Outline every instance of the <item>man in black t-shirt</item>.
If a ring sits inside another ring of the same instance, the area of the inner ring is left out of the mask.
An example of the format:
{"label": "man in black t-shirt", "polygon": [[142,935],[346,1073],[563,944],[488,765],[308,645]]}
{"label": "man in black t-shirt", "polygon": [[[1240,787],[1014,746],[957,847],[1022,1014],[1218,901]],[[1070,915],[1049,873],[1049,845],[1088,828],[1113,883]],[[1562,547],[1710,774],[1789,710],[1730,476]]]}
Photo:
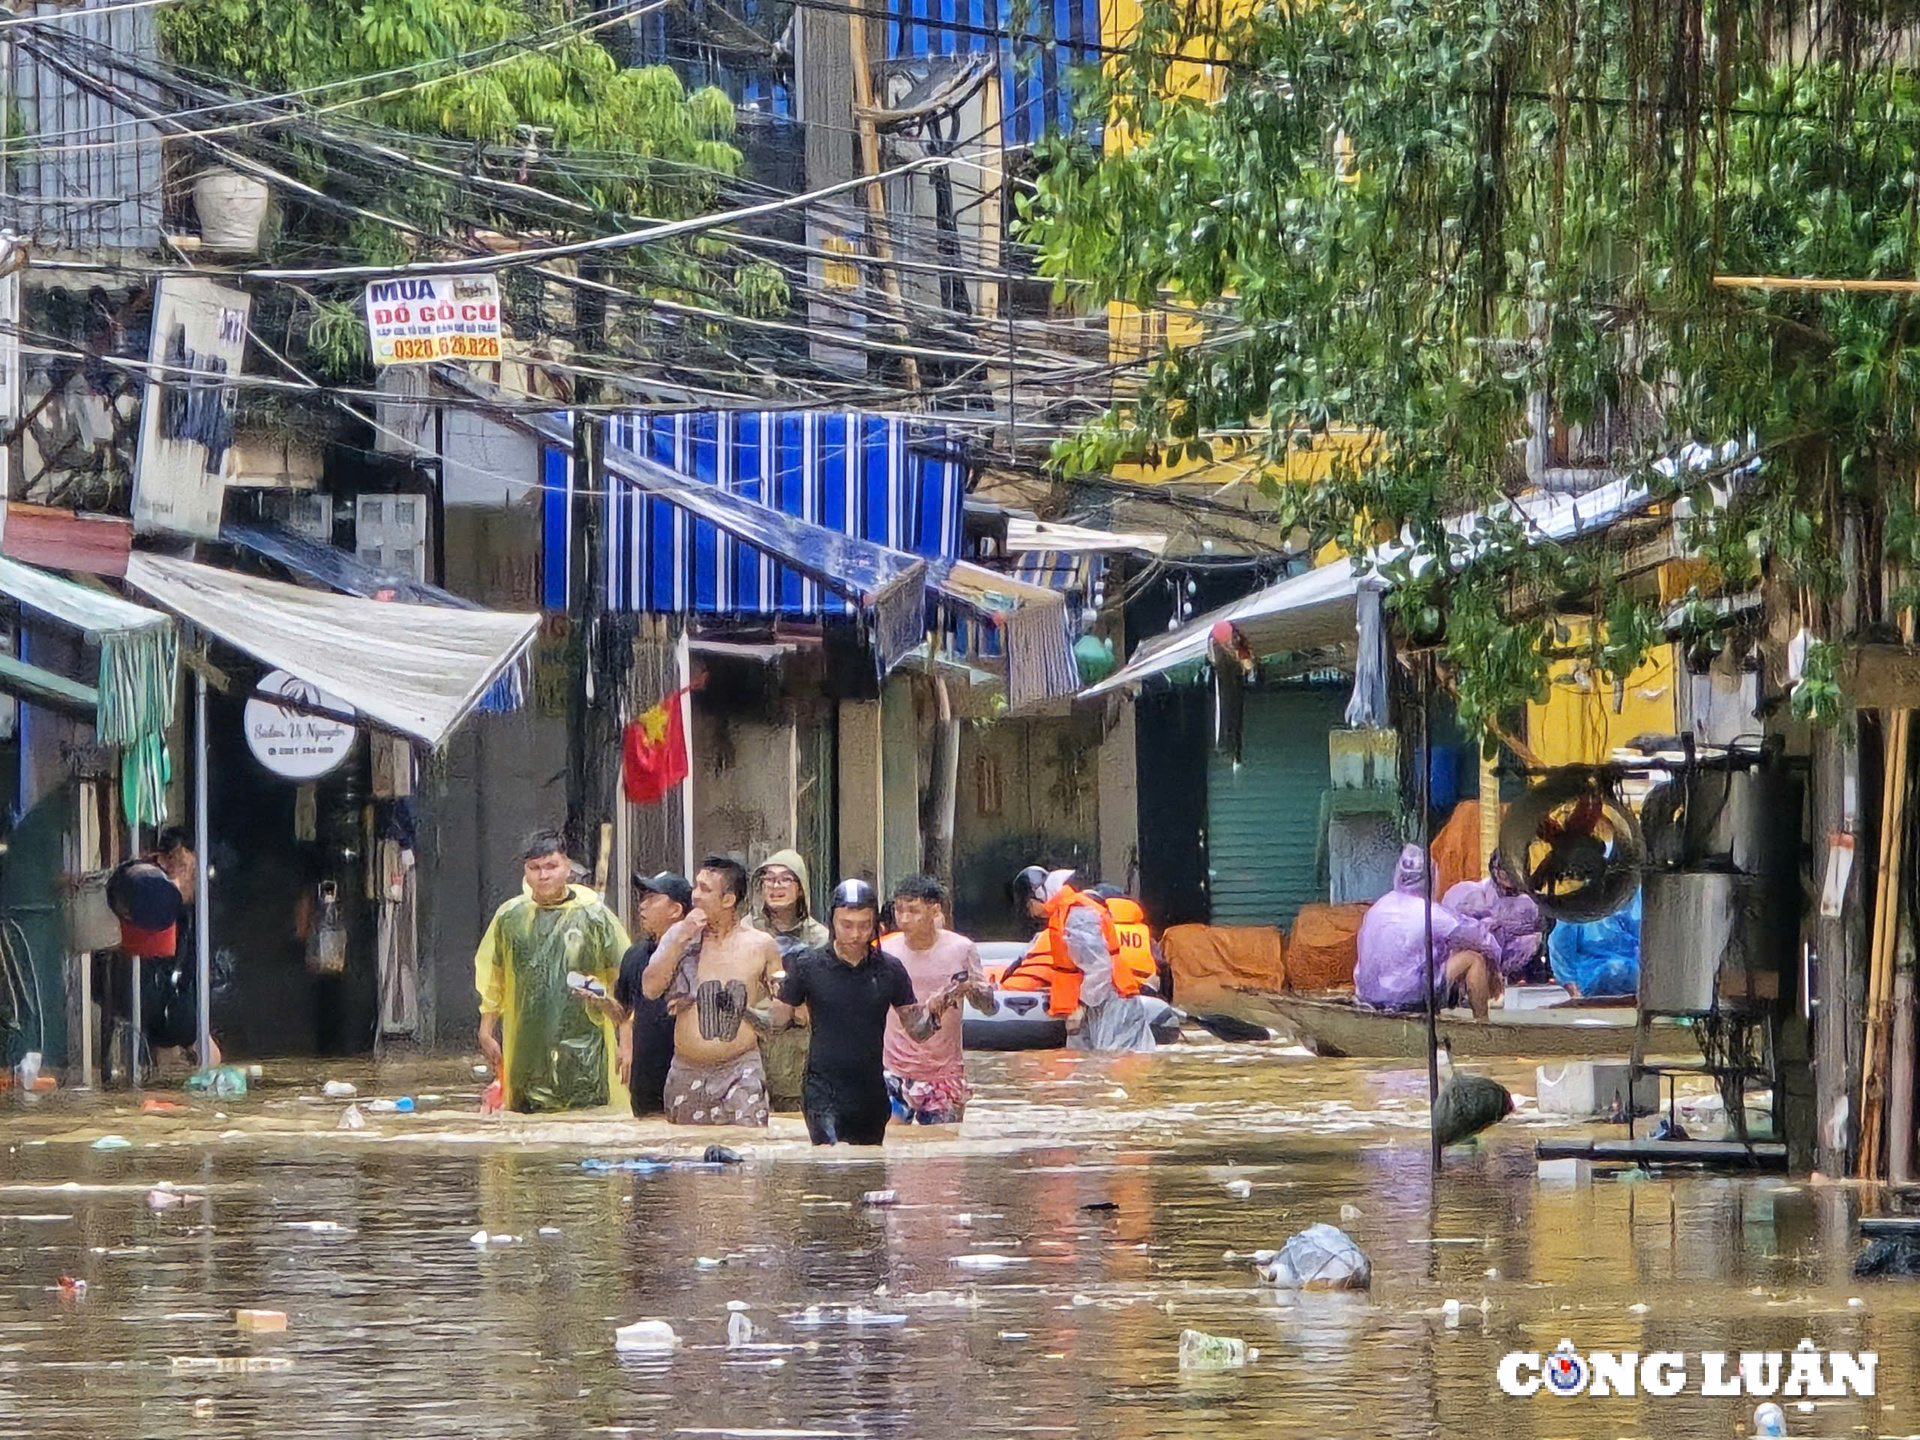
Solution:
{"label": "man in black t-shirt", "polygon": [[666,872],[650,877],[633,875],[640,935],[622,959],[612,999],[619,1008],[617,1060],[629,1087],[633,1114],[637,1117],[664,1113],[664,1088],[673,1057],[675,1017],[669,1012],[666,999],[650,1000],[641,991],[641,977],[662,935],[689,912],[693,890],[687,880],[678,874]]}
{"label": "man in black t-shirt", "polygon": [[803,1087],[803,1114],[815,1145],[882,1143],[892,1107],[884,1076],[883,1050],[886,1016],[893,1011],[911,1037],[922,1042],[933,1035],[943,1014],[958,1004],[962,989],[949,984],[923,1003],[916,1003],[913,982],[901,962],[878,949],[878,898],[871,884],[846,880],[833,893],[830,914],[831,944],[802,952],[789,962],[779,996],[764,1016],[750,1011],[749,1019],[765,1032],[776,1032],[791,1024],[797,1007],[809,1006],[812,1034]]}

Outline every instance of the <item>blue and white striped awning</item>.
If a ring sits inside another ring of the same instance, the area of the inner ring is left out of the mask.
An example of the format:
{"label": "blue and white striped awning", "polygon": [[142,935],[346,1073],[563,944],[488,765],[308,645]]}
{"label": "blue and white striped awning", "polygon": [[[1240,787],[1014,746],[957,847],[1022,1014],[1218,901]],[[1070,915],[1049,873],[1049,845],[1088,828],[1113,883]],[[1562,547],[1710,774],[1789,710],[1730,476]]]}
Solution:
{"label": "blue and white striped awning", "polygon": [[[883,416],[819,412],[701,412],[613,417],[608,441],[692,479],[812,526],[932,560],[957,558],[961,540],[965,467],[941,428]],[[859,600],[825,585],[635,483],[616,480],[607,518],[608,604],[615,610],[801,618],[855,616]]]}

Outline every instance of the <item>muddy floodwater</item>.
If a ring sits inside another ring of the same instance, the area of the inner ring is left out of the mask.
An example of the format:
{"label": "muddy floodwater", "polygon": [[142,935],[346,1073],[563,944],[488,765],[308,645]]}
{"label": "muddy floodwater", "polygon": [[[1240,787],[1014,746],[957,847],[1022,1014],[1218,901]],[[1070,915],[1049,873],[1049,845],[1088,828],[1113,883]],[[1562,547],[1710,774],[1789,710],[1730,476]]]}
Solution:
{"label": "muddy floodwater", "polygon": [[[1850,1218],[1868,1196],[1768,1177],[1537,1175],[1533,1143],[1574,1129],[1522,1112],[1429,1183],[1424,1072],[1391,1064],[1315,1060],[1276,1048],[1203,1044],[1110,1061],[1048,1055],[970,1057],[979,1094],[960,1133],[893,1130],[884,1152],[813,1152],[796,1118],[763,1133],[677,1130],[628,1120],[480,1118],[472,1069],[441,1062],[404,1068],[273,1066],[251,1097],[150,1114],[123,1094],[0,1105],[0,1436],[143,1440],[147,1437],[962,1436],[1736,1437],[1751,1427],[1752,1398],[1508,1398],[1495,1383],[1501,1356],[1574,1342],[1581,1351],[1841,1350],[1878,1352],[1877,1396],[1784,1405],[1796,1437],[1920,1434],[1920,1281],[1852,1281]],[[1224,1254],[1257,1250],[1321,1220],[1342,1225],[1372,1256],[1368,1295],[1277,1296]],[[1187,1327],[1243,1339],[1260,1353],[1244,1370],[1182,1373],[1178,1336]],[[637,1171],[582,1167],[647,1154],[691,1159],[712,1138],[741,1150],[741,1166]],[[354,1081],[360,1102],[411,1095],[416,1113],[368,1113],[364,1130],[336,1129],[346,1102],[319,1096],[323,1077]],[[670,1322],[681,1346],[662,1356],[616,1353],[615,1328],[643,1318]],[[239,1333],[234,1310],[285,1311],[284,1333]],[[1499,1065],[1489,1073],[1530,1095],[1532,1069]],[[730,1304],[742,1305],[752,1337],[729,1347]]]}

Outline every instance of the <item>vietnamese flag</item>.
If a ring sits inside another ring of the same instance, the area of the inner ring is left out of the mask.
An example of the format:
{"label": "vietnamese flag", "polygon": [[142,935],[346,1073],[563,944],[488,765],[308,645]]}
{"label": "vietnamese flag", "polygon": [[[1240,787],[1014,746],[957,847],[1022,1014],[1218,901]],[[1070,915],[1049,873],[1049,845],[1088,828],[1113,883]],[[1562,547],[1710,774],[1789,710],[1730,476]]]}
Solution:
{"label": "vietnamese flag", "polygon": [[690,767],[680,701],[683,691],[675,691],[629,724],[625,729],[623,747],[623,787],[628,801],[638,804],[656,804],[688,775]]}

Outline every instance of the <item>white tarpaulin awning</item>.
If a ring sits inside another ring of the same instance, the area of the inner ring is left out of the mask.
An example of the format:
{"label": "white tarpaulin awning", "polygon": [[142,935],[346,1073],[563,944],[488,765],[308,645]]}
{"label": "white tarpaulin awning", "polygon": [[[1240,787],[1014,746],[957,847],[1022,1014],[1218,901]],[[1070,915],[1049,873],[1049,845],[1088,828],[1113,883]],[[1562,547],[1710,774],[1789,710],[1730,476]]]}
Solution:
{"label": "white tarpaulin awning", "polygon": [[1127,664],[1106,680],[1081,692],[1086,697],[1129,686],[1206,655],[1213,625],[1222,620],[1232,621],[1257,656],[1284,650],[1305,651],[1328,649],[1353,641],[1356,628],[1356,598],[1360,583],[1350,562],[1338,561],[1278,582],[1233,603],[1202,615],[1175,631],[1142,644]]}
{"label": "white tarpaulin awning", "polygon": [[1014,515],[1008,517],[1006,547],[1010,554],[1043,551],[1096,554],[1142,552],[1158,556],[1165,551],[1168,541],[1166,534],[1151,532],[1123,532],[1102,530],[1059,522],[1045,522]]}
{"label": "white tarpaulin awning", "polygon": [[[1206,656],[1212,627],[1221,620],[1233,622],[1255,655],[1326,650],[1355,640],[1356,601],[1361,585],[1386,588],[1377,571],[1405,549],[1394,543],[1372,550],[1358,568],[1343,560],[1279,581],[1241,600],[1202,615],[1173,632],[1143,643],[1125,666],[1104,681],[1081,692],[1085,698],[1129,686]],[[1491,515],[1518,520],[1529,535],[1559,543],[1598,531],[1656,503],[1636,478],[1627,476],[1576,495],[1532,494],[1506,503],[1495,511],[1477,512],[1449,521],[1448,529],[1471,539]],[[1683,471],[1728,467],[1739,451],[1730,444],[1715,451],[1689,444],[1654,467],[1669,478]]]}
{"label": "white tarpaulin awning", "polygon": [[137,552],[129,558],[127,583],[188,622],[271,668],[282,669],[350,703],[365,720],[437,747],[529,646],[539,623],[538,615],[395,604],[308,589],[174,559]]}

